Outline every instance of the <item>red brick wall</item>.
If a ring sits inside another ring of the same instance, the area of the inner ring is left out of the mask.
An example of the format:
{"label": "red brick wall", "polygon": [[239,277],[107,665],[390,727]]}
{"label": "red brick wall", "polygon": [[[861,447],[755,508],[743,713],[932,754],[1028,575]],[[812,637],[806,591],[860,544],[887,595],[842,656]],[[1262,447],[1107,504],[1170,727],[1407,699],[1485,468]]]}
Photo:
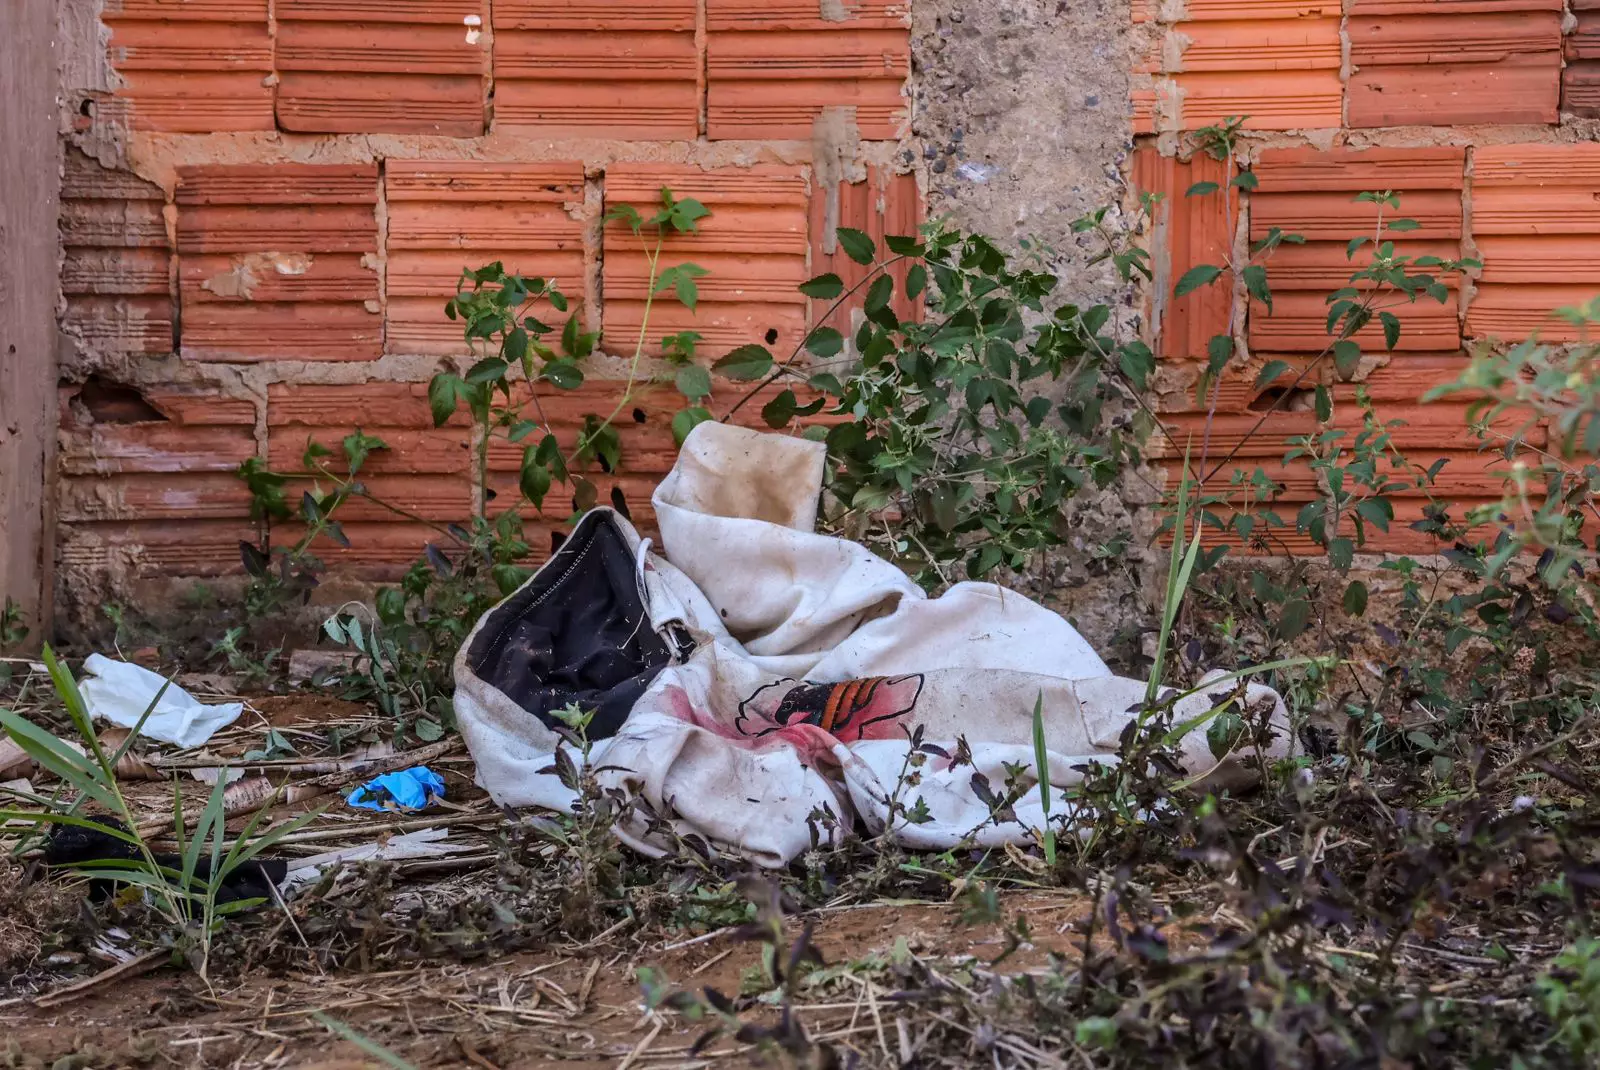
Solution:
{"label": "red brick wall", "polygon": [[[1571,340],[1574,329],[1549,313],[1600,295],[1600,148],[1582,117],[1600,115],[1591,0],[1575,3],[1575,28],[1564,38],[1561,0],[1356,0],[1352,3],[1202,0],[1176,5],[1134,0],[1143,45],[1134,80],[1135,186],[1164,195],[1154,233],[1158,269],[1167,289],[1196,263],[1219,263],[1223,251],[1277,228],[1306,237],[1305,245],[1282,245],[1266,262],[1275,308],[1241,301],[1227,282],[1151,304],[1151,326],[1164,367],[1161,407],[1179,445],[1156,441],[1152,451],[1170,457],[1188,443],[1197,457],[1204,441],[1213,464],[1235,448],[1246,472],[1260,466],[1286,487],[1273,509],[1287,521],[1318,492],[1306,462],[1283,465],[1284,439],[1313,432],[1316,418],[1307,405],[1273,413],[1253,438],[1248,433],[1292,375],[1255,389],[1255,375],[1269,361],[1282,360],[1298,371],[1328,345],[1325,297],[1350,279],[1345,242],[1373,229],[1376,206],[1352,199],[1361,191],[1395,191],[1417,230],[1391,236],[1406,254],[1478,258],[1485,266],[1451,287],[1447,303],[1425,301],[1395,309],[1404,327],[1396,351],[1387,353],[1377,322],[1357,339],[1365,352],[1360,379],[1382,419],[1406,421],[1394,440],[1423,466],[1447,457],[1434,494],[1468,504],[1498,499],[1505,462],[1475,451],[1461,404],[1417,404],[1425,390],[1457,377],[1469,345],[1520,342],[1536,331],[1548,340]],[[1226,182],[1223,164],[1192,151],[1195,130],[1236,115],[1249,115],[1241,156],[1259,187],[1238,197],[1231,217],[1221,196],[1185,196],[1196,181]],[[1238,308],[1248,363],[1225,381],[1212,419],[1192,391],[1211,336],[1225,331]],[[1421,517],[1423,495],[1405,492],[1390,533],[1372,532],[1368,549],[1426,551],[1434,543],[1406,526]],[[1335,426],[1360,429],[1355,383],[1335,386]],[[1285,541],[1292,552],[1312,552],[1310,541],[1290,534]],[[1325,368],[1304,385],[1332,381]]]}
{"label": "red brick wall", "polygon": [[[699,234],[669,240],[662,264],[691,260],[706,268],[697,313],[658,300],[648,329],[647,353],[678,329],[698,330],[706,363],[745,342],[766,341],[782,356],[822,314],[796,288],[810,275],[844,267],[824,220],[878,234],[913,232],[923,205],[902,140],[908,127],[909,17],[904,0],[666,0],[640,5],[607,0],[365,0],[336,4],[318,0],[107,0],[103,16],[120,88],[71,101],[79,144],[101,147],[110,168],[69,147],[62,211],[65,359],[57,488],[60,559],[69,600],[104,582],[237,573],[240,540],[260,537],[234,468],[248,456],[294,471],[309,439],[332,444],[358,425],[393,447],[370,461],[368,485],[418,518],[414,523],[357,502],[344,515],[351,548],[319,548],[345,572],[390,576],[416,558],[433,524],[465,520],[475,506],[468,473],[473,431],[461,417],[435,430],[425,400],[426,379],[469,352],[443,311],[463,268],[497,260],[522,273],[555,277],[603,342],[582,390],[545,400],[544,412],[570,441],[588,412],[610,412],[642,321],[647,263],[626,227],[601,225],[609,206],[655,202],[663,185],[710,208]],[[622,415],[623,470],[596,479],[602,502],[616,489],[648,530],[650,490],[676,456],[668,421],[684,402],[668,387],[649,386]],[[490,451],[490,490],[514,493],[519,449]],[[531,518],[531,541],[542,546],[567,510],[553,495],[549,519]],[[717,383],[714,409],[744,388]],[[759,401],[739,416],[759,424]]]}

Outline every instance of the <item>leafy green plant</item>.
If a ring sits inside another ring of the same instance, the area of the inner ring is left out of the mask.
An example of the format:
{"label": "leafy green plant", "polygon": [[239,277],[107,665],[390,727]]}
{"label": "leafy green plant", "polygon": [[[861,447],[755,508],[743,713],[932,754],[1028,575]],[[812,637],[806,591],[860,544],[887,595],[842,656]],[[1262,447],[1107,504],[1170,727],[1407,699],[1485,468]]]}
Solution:
{"label": "leafy green plant", "polygon": [[0,652],[19,646],[30,633],[21,606],[7,595],[0,609]]}
{"label": "leafy green plant", "polygon": [[[237,473],[249,491],[251,519],[268,525],[269,538],[259,547],[245,540],[239,545],[248,580],[243,600],[246,620],[254,621],[309,598],[326,567],[313,546],[323,536],[346,548],[351,544],[336,514],[350,499],[358,497],[374,501],[360,477],[365,463],[373,452],[388,449],[384,441],[355,429],[340,442],[346,469],[339,473],[328,463],[333,451],[319,443],[309,440],[302,456],[303,471],[290,475],[272,471],[260,458],[250,458],[240,464]],[[274,546],[270,539],[271,524],[296,515],[288,500],[290,484],[309,482],[296,502],[303,529],[289,546]],[[405,511],[387,507],[403,515]]]}
{"label": "leafy green plant", "polygon": [[[1010,256],[986,238],[931,224],[920,236],[887,236],[882,250],[863,232],[840,228],[840,247],[868,272],[848,291],[835,273],[820,275],[800,287],[809,298],[834,301],[823,323],[861,291],[861,325],[848,341],[834,326],[817,326],[781,363],[760,343],[740,347],[714,364],[724,376],[781,388],[761,409],[767,425],[785,428],[797,418],[822,414],[826,425],[806,430],[828,446],[829,473],[822,518],[830,529],[870,545],[932,587],[1006,568],[1021,569],[1067,537],[1067,506],[1083,489],[1104,487],[1138,455],[1129,421],[1101,419],[1111,408],[1137,409],[1154,363],[1150,351],[1105,304],[1086,307],[1049,300],[1059,281],[1046,267],[1049,249],[1026,242],[1019,257]],[[1148,271],[1145,253],[1108,228],[1103,211],[1080,220],[1077,229],[1105,237],[1103,252],[1123,282]],[[729,417],[758,392],[754,390],[729,409]],[[926,318],[905,309],[926,308]]]}
{"label": "leafy green plant", "polygon": [[[74,677],[47,645],[42,655],[57,695],[84,746],[75,747],[13,711],[0,710],[0,728],[31,758],[78,796],[70,802],[52,798],[44,811],[0,809],[0,820],[24,832],[67,826],[90,829],[129,846],[136,855],[132,859],[91,861],[75,866],[79,874],[143,890],[155,912],[170,926],[177,948],[187,951],[200,977],[207,978],[213,938],[227,916],[260,904],[260,900],[220,900],[219,895],[231,874],[321,813],[315,810],[261,832],[270,807],[260,808],[230,844],[226,838],[224,797],[228,778],[219,776],[198,821],[191,827],[176,783],[173,789],[173,833],[178,845],[178,865],[164,864],[138,830],[139,820],[120,788],[115,768],[162,697],[158,693],[121,746],[109,752],[102,746]],[[116,819],[116,823],[95,820],[78,812],[85,803],[96,804]]]}
{"label": "leafy green plant", "polygon": [[1586,1065],[1588,1060],[1600,1058],[1600,940],[1586,936],[1563,950],[1553,961],[1550,968],[1537,982],[1536,986],[1544,1013],[1556,1026],[1552,1044],[1563,1050],[1575,1061],[1573,1065]]}

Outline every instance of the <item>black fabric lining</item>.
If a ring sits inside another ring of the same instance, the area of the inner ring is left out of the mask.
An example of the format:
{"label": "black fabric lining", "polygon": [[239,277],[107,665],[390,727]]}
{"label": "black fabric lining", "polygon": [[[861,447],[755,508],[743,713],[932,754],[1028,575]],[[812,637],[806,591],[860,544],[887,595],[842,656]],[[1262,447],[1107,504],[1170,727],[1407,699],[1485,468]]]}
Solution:
{"label": "black fabric lining", "polygon": [[635,559],[608,509],[589,512],[529,585],[495,608],[468,650],[468,669],[551,728],[560,724],[552,712],[571,704],[596,712],[587,732],[591,740],[614,736],[640,696],[671,659],[671,651],[652,628],[638,587]]}

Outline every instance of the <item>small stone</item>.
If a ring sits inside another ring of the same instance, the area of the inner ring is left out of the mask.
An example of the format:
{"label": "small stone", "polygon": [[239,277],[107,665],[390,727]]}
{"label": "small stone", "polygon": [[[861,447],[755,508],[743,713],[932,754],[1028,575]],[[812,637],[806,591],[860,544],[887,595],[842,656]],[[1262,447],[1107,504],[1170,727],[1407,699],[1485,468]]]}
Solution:
{"label": "small stone", "polygon": [[1087,107],[1093,108],[1099,105],[1100,99],[1098,95],[1091,94],[1086,97],[1084,102]]}
{"label": "small stone", "polygon": [[936,174],[941,174],[945,172],[947,165],[946,159],[937,159],[932,165],[931,171]]}

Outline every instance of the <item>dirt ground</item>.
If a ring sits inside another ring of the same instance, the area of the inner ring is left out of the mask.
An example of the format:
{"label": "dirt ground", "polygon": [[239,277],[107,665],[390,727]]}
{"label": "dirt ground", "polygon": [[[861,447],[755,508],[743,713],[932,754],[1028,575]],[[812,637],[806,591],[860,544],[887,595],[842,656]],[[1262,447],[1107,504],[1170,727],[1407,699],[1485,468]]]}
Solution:
{"label": "dirt ground", "polygon": [[[256,977],[211,991],[193,973],[163,967],[125,982],[96,986],[67,1004],[42,1009],[21,998],[0,1001],[0,1022],[13,1066],[113,1066],[149,1059],[149,1065],[246,1068],[293,1067],[330,1069],[385,1065],[311,1016],[319,1011],[419,1067],[474,1066],[487,1068],[686,1067],[752,1064],[749,1046],[722,1039],[694,1058],[688,1049],[705,1027],[672,1013],[647,1012],[633,966],[657,967],[678,985],[738,994],[745,971],[759,968],[762,946],[720,931],[662,944],[631,944],[626,936],[515,955],[484,965],[434,965],[371,974],[298,972]],[[956,905],[883,902],[797,916],[793,924],[814,923],[813,941],[829,964],[907,952],[935,960],[994,960],[1008,943],[996,924],[966,926]],[[1026,916],[1034,938],[1006,959],[1001,968],[1010,973],[1044,968],[1052,951],[1073,958],[1082,948],[1075,926],[1085,920],[1088,901],[1066,893],[1015,892],[1001,896],[1004,914]],[[812,1036],[826,1035],[850,1047],[900,1044],[891,992],[869,977],[860,977],[855,1000],[807,1003],[800,1012]]]}

